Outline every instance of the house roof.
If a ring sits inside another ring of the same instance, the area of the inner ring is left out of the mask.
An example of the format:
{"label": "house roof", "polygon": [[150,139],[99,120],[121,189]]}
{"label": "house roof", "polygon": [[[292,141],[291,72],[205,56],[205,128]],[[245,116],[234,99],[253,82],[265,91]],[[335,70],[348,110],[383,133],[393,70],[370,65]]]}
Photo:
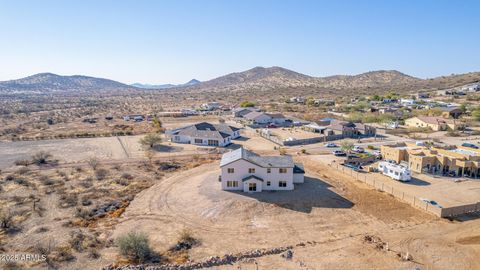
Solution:
{"label": "house roof", "polygon": [[242,182],[249,181],[247,180],[255,179],[263,182],[263,179],[254,175],[249,175],[251,176],[248,176],[242,179]]}
{"label": "house roof", "polygon": [[276,118],[285,118],[285,116],[283,114],[279,113],[266,113],[266,115],[270,116],[270,117],[275,119]]}
{"label": "house roof", "polygon": [[451,123],[452,122],[448,119],[440,118],[441,117],[425,116],[418,116],[417,118],[422,121],[429,124],[447,123]]}
{"label": "house roof", "polygon": [[295,163],[294,165],[293,172],[295,174],[304,174],[305,172],[303,164],[299,163]]}
{"label": "house roof", "polygon": [[211,124],[206,122],[202,122],[179,129],[172,134],[184,135],[185,136],[205,138],[211,138],[222,139],[232,136],[229,134],[239,130],[238,128],[230,126],[223,124]]}
{"label": "house roof", "polygon": [[267,168],[271,168],[273,167],[278,168],[283,167],[281,168],[288,167],[293,168],[294,164],[293,160],[291,156],[260,156],[252,152],[247,150],[242,147],[242,148],[237,149],[227,153],[223,154],[220,164],[220,168],[235,161],[242,159],[248,161],[261,167]]}
{"label": "house roof", "polygon": [[257,119],[262,116],[269,116],[267,117],[271,118],[270,116],[262,112],[253,111],[249,113],[245,115],[244,114],[244,118],[249,120],[253,120]]}
{"label": "house roof", "polygon": [[456,107],[441,107],[441,110],[444,112],[461,111],[460,108]]}

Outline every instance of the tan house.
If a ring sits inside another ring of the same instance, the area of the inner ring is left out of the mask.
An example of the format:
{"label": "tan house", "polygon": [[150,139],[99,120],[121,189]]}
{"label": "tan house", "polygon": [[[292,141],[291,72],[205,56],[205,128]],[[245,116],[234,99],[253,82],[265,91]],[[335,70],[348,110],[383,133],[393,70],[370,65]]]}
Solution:
{"label": "tan house", "polygon": [[480,178],[480,150],[460,146],[448,148],[430,147],[420,145],[404,143],[405,144],[389,145],[381,146],[381,153],[383,158],[387,160],[391,160],[397,163],[403,162],[407,163],[410,170],[419,173],[444,174],[459,176],[467,176],[475,178]]}
{"label": "tan house", "polygon": [[463,129],[465,127],[464,123],[458,120],[450,119],[446,119],[441,117],[425,116],[419,116],[413,117],[405,120],[405,125],[409,127],[422,128],[429,128],[435,131],[442,131],[450,129],[455,130]]}

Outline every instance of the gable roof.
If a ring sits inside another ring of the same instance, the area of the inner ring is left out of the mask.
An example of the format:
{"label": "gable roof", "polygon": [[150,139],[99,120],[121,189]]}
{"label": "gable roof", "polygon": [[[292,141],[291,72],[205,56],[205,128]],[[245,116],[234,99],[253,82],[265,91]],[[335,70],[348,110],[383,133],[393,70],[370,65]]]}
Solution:
{"label": "gable roof", "polygon": [[220,168],[235,161],[242,159],[257,165],[261,167],[267,168],[278,167],[286,168],[288,167],[293,168],[294,164],[293,160],[291,156],[260,156],[252,152],[247,150],[242,147],[242,148],[237,149],[227,153],[223,154],[220,164]]}
{"label": "gable roof", "polygon": [[254,175],[249,175],[251,176],[248,176],[242,179],[242,183],[243,182],[247,181],[251,179],[255,179],[263,182],[263,179]]}

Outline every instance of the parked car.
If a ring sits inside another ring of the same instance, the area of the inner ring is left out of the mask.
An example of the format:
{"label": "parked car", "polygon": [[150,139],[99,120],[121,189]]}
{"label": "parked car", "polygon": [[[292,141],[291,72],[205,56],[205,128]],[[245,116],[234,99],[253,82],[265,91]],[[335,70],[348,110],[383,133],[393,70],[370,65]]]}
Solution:
{"label": "parked car", "polygon": [[462,146],[475,149],[479,149],[479,146],[476,145],[471,143],[463,143]]}
{"label": "parked car", "polygon": [[346,153],[344,151],[338,150],[336,150],[332,152],[333,155],[338,156],[346,156]]}
{"label": "parked car", "polygon": [[360,166],[356,166],[352,164],[341,164],[344,166],[352,169],[352,170],[357,172],[361,170],[362,169],[364,169]]}
{"label": "parked car", "polygon": [[269,124],[265,127],[270,128],[277,128],[277,125],[276,125],[272,123]]}
{"label": "parked car", "polygon": [[365,151],[364,148],[363,148],[359,146],[354,146],[352,150],[354,152],[359,153],[363,153]]}
{"label": "parked car", "polygon": [[334,143],[327,143],[323,146],[330,148],[333,148],[338,146]]}

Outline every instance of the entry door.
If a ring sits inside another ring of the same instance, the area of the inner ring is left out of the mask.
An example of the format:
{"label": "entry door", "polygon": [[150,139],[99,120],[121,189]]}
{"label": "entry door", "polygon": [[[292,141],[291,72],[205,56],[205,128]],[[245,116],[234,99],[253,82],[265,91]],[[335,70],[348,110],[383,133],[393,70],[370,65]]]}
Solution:
{"label": "entry door", "polygon": [[256,183],[249,183],[249,191],[256,191]]}

